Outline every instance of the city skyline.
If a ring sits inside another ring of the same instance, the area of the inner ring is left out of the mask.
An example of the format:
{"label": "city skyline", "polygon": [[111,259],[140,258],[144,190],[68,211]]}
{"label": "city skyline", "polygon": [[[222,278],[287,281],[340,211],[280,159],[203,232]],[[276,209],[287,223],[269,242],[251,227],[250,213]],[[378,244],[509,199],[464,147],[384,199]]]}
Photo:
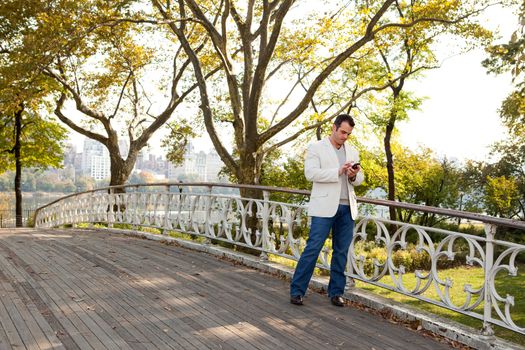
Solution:
{"label": "city skyline", "polygon": [[[150,173],[158,180],[164,179],[171,180],[177,180],[186,179],[211,182],[219,180],[219,173],[223,166],[223,164],[218,155],[213,149],[207,152],[195,149],[194,143],[191,139],[187,145],[182,165],[175,165],[167,159],[164,154],[158,154],[150,152],[144,149],[139,154],[132,173],[140,173],[146,171]],[[97,141],[84,137],[76,139],[81,141],[82,147],[76,145],[80,142],[74,143],[70,143],[67,148],[64,159],[64,167],[73,166],[75,170],[76,175],[88,176],[98,181],[109,179],[111,171],[110,164],[109,153],[102,143]],[[130,146],[123,140],[119,144],[121,152],[126,157]]]}

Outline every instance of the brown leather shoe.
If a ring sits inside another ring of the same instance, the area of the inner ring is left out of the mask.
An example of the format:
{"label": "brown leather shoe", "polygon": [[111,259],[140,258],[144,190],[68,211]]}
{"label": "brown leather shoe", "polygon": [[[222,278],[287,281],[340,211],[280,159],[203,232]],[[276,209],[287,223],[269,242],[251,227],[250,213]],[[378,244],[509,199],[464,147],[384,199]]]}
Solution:
{"label": "brown leather shoe", "polygon": [[333,305],[341,307],[345,305],[344,300],[341,296],[335,296],[331,297],[331,302]]}
{"label": "brown leather shoe", "polygon": [[290,302],[295,305],[303,305],[303,297],[299,295],[295,296],[291,296]]}

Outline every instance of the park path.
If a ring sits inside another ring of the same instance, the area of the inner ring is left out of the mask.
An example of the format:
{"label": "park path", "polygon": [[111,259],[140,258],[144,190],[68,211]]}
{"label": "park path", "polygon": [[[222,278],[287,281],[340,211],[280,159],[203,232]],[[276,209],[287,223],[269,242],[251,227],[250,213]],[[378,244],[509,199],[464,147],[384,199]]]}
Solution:
{"label": "park path", "polygon": [[0,233],[0,349],[269,349],[419,349],[450,349],[448,345],[367,312],[350,307],[339,308],[332,306],[325,295],[310,293],[301,307],[289,304],[288,282],[268,274],[203,253],[172,245],[112,233],[69,229],[2,229]]}

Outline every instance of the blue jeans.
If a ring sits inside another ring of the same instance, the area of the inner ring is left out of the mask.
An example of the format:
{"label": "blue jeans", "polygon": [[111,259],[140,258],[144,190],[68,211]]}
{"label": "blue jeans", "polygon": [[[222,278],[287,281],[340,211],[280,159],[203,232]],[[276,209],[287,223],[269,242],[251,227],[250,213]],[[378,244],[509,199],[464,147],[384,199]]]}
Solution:
{"label": "blue jeans", "polygon": [[312,217],[309,236],[306,246],[301,256],[292,279],[290,290],[290,296],[304,296],[313,273],[320,252],[329,234],[330,230],[332,231],[332,243],[333,251],[330,269],[330,279],[328,287],[328,297],[339,296],[343,295],[346,282],[345,271],[349,246],[353,238],[354,221],[351,216],[349,205],[340,205],[334,217]]}

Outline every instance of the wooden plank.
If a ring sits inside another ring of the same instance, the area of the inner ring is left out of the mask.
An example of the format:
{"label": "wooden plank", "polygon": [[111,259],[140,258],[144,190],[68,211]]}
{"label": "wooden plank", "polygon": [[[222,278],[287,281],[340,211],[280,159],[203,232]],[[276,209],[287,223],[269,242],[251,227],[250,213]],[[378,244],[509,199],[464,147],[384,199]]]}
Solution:
{"label": "wooden plank", "polygon": [[6,286],[4,282],[0,282],[3,288],[7,293],[11,303],[4,304],[7,311],[23,344],[24,348],[32,350],[33,349],[39,349],[34,338],[29,328],[24,319],[20,313],[17,306],[17,302],[18,296],[14,290],[8,291],[6,290]]}
{"label": "wooden plank", "polygon": [[[11,347],[10,342],[7,335],[4,330],[2,326],[2,321],[0,318],[0,349],[11,349]],[[0,313],[2,311],[1,307],[0,309]]]}
{"label": "wooden plank", "polygon": [[8,348],[23,348],[24,344],[22,340],[6,306],[6,305],[13,304],[9,294],[4,290],[4,283],[0,281],[0,324],[4,333],[6,336],[6,342],[9,346]]}
{"label": "wooden plank", "polygon": [[[337,308],[332,306],[327,297],[314,293],[310,293],[310,297],[316,300],[307,300],[308,308],[299,308],[288,303],[288,291],[289,285],[277,279],[268,279],[268,282],[280,285],[279,292],[279,297],[264,298],[263,294],[256,292],[267,286],[261,286],[260,279],[261,272],[243,267],[235,267],[243,270],[242,273],[235,273],[235,279],[226,281],[222,286],[223,289],[229,285],[235,288],[247,288],[255,298],[264,303],[263,309],[267,311],[273,308],[275,316],[283,309],[289,310],[295,314],[287,322],[299,326],[296,322],[299,318],[307,320],[309,332],[314,335],[328,337],[332,344],[340,344],[349,340],[347,334],[349,329],[364,335],[352,341],[359,343],[361,339],[367,339],[361,346],[373,346],[377,348],[386,348],[390,346],[394,348],[402,348],[410,344],[419,344],[418,349],[435,349],[441,347],[448,348],[448,346],[438,343],[430,343],[418,334],[399,325],[391,323],[378,316],[350,308]],[[316,315],[317,321],[323,324],[331,324],[329,328],[312,328],[311,319],[312,313]],[[224,278],[215,278],[215,282],[222,282]],[[384,331],[377,334],[378,327]]]}
{"label": "wooden plank", "polygon": [[[122,284],[123,282],[119,279],[111,275],[115,279],[107,282],[103,281],[101,282],[110,287],[114,287]],[[136,304],[142,302],[144,296],[141,292],[141,297],[137,299],[135,296],[136,300],[130,301],[130,305],[125,305],[129,309],[133,309],[137,307]],[[64,249],[64,253],[68,251],[71,252],[71,248],[55,247],[58,249]],[[131,288],[127,284],[120,289],[127,291]],[[96,277],[100,280],[101,276],[105,276],[103,271]],[[160,318],[155,318],[152,323],[159,323]],[[169,343],[173,343],[173,341],[181,340],[177,338],[175,339],[168,340]],[[192,338],[191,340],[195,342],[194,335],[188,335]],[[82,257],[74,257],[78,261],[83,259]],[[127,299],[119,296],[118,300],[125,300]],[[187,347],[190,345],[187,343],[183,343],[183,346]],[[197,348],[202,346],[203,344],[197,343]],[[151,309],[151,306],[156,306],[151,304],[147,309]],[[162,328],[157,330],[158,331],[163,332]],[[107,293],[107,295],[111,295],[115,293]],[[166,315],[166,318],[168,318],[172,315]],[[176,327],[175,329],[180,329],[180,327]],[[130,296],[134,296],[133,292]],[[165,326],[169,326],[166,323]],[[142,319],[143,322],[143,316]]]}
{"label": "wooden plank", "polygon": [[[221,325],[216,320],[213,314],[199,313],[199,308],[194,308],[182,299],[182,303],[178,305],[178,311],[189,317],[196,317],[199,324],[220,340],[236,349],[254,349],[250,344],[239,339],[235,335],[228,327],[221,329]],[[129,279],[129,284],[133,287],[140,288],[141,292],[147,296],[153,293],[152,297],[156,297],[160,293],[161,295],[158,300],[159,306],[172,310],[169,304],[165,303],[165,298],[171,298],[171,294],[157,289],[154,284],[147,280],[142,278],[134,272],[128,270],[116,262],[112,262],[98,256],[91,257],[87,251],[83,254],[84,258],[91,259],[98,264],[117,274],[123,274],[134,277]],[[82,254],[79,246],[71,246],[70,249],[74,250],[78,253]],[[231,340],[236,338],[236,342]]]}
{"label": "wooden plank", "polygon": [[[156,347],[171,347],[169,344],[174,342],[174,340],[166,337],[165,342],[159,342],[159,335],[150,331],[150,324],[144,324],[144,314],[141,314],[135,311],[136,307],[133,303],[125,303],[126,300],[120,292],[115,293],[116,291],[115,281],[111,281],[101,280],[101,276],[100,273],[95,275],[89,276],[83,280],[83,285],[89,285],[89,281],[97,281],[99,285],[98,288],[100,288],[100,284],[104,284],[105,296],[108,300],[107,304],[103,299],[99,298],[97,301],[91,300],[92,303],[96,303],[100,306],[106,307],[108,312],[113,312],[116,314],[123,314],[128,316],[129,322],[126,318],[121,319],[128,324],[134,323],[139,324],[146,328],[143,332],[145,334],[150,338],[147,342],[152,342],[156,343]],[[95,286],[91,285],[91,289],[90,291],[88,286],[84,291],[87,293],[92,292],[96,294],[100,292]],[[64,260],[65,264],[60,263],[55,266],[74,266],[75,261],[70,261]],[[141,343],[144,343],[144,335],[135,333],[139,339],[136,340]],[[155,318],[152,323],[159,322],[159,318]],[[64,258],[66,255],[61,252],[60,256]],[[115,294],[118,294],[113,297],[107,298]],[[81,259],[75,259],[78,263]],[[81,298],[83,298],[89,295],[87,294]]]}
{"label": "wooden plank", "polygon": [[[305,309],[297,308],[288,304],[288,300],[287,293],[288,286],[283,287],[285,288],[281,288],[281,290],[285,289],[285,293],[281,298],[277,299],[280,300],[284,301],[284,306],[286,307],[286,306],[290,308],[294,312],[298,312],[300,313],[306,311]],[[326,310],[330,310],[329,312],[329,316],[333,316],[333,311],[338,312],[342,311],[341,309],[333,308],[328,302],[326,298],[322,298],[325,300],[323,302],[324,304],[320,309],[321,312],[324,312]],[[337,337],[345,334],[345,331],[333,334],[330,333],[330,329],[328,329],[328,336],[329,334],[331,341],[334,336],[337,341]],[[375,327],[371,327],[373,328],[367,329],[365,327],[365,331],[370,332],[370,335],[375,335],[374,332]],[[309,314],[305,313],[302,317],[309,322],[311,318]],[[321,336],[325,336],[325,339],[327,334],[326,329],[324,329],[320,334]],[[406,332],[408,331],[406,330],[401,327],[397,325],[393,326],[396,327]],[[330,319],[326,321],[333,323],[334,321],[334,317]],[[291,321],[291,322],[295,322],[296,317],[293,317]],[[219,281],[222,279],[218,278],[215,278],[214,281]],[[146,244],[149,242],[140,241],[145,243],[142,244]],[[259,294],[255,294],[256,297],[259,297]],[[413,335],[419,337],[420,339],[420,336],[416,334]],[[377,336],[374,336],[374,342],[377,337]],[[380,343],[376,345],[385,345],[381,343]],[[272,304],[275,304],[275,301],[272,301]],[[373,319],[375,316],[371,315]],[[343,316],[339,318],[343,319]],[[338,344],[342,343],[343,342],[339,342]],[[243,282],[241,282],[241,286]],[[393,340],[388,340],[391,341]],[[406,341],[405,344],[406,346]]]}
{"label": "wooden plank", "polygon": [[[60,285],[56,283],[48,284],[50,289],[45,290],[49,292],[52,288],[55,296],[48,294],[61,305],[61,309],[66,312],[71,312],[75,313],[80,321],[84,323],[85,327],[84,329],[98,338],[99,340],[97,347],[101,347],[115,350],[127,348],[125,342],[120,339],[120,337],[113,332],[107,332],[111,334],[109,336],[103,328],[111,328],[104,324],[102,328],[97,324],[102,322],[94,314],[89,312],[89,305],[83,304],[84,309],[70,297],[74,292],[66,280],[66,283]],[[20,251],[17,255],[22,261],[25,259],[31,259],[31,255],[27,255],[28,251]],[[29,281],[33,277],[37,278],[37,274],[28,275],[24,278]],[[37,249],[31,249],[33,253],[39,250]]]}
{"label": "wooden plank", "polygon": [[[47,334],[48,327],[41,327],[45,322],[42,318],[33,302],[28,299],[22,287],[17,286],[16,291],[20,298],[15,299],[14,302],[31,333],[36,343],[36,347],[43,349],[48,349],[59,345],[59,341],[53,336],[52,332]],[[65,347],[59,346],[63,349]]]}
{"label": "wooden plank", "polygon": [[[154,348],[148,339],[147,341],[142,334],[124,318],[120,317],[120,312],[108,306],[106,302],[101,297],[96,301],[89,296],[100,294],[100,290],[88,288],[90,285],[86,283],[87,288],[77,283],[76,284],[87,294],[77,295],[76,300],[84,299],[88,305],[96,305],[93,311],[98,313],[99,316],[109,325],[129,344],[133,344],[133,348]],[[63,272],[58,269],[53,269],[53,271],[57,271],[58,275]],[[89,281],[89,277],[84,280]],[[69,281],[70,284],[75,282]]]}
{"label": "wooden plank", "polygon": [[[162,324],[157,327],[156,332],[165,335],[165,329],[171,329],[175,330],[175,337],[168,338],[167,343],[180,342],[179,346],[187,347],[191,347],[190,343],[195,343],[195,347],[198,348],[203,345],[197,341],[196,343],[193,335],[187,335],[184,333],[192,331],[183,324],[173,324],[170,320],[171,315],[163,309],[159,309],[158,303],[151,303],[144,307],[142,305],[147,298],[146,294],[140,293],[136,293],[130,285],[121,278],[110,273],[106,277],[108,280],[107,284],[114,286],[120,286],[120,291],[118,292],[122,295],[122,299],[127,301],[129,305],[131,305],[133,309],[141,308],[137,314],[142,315],[146,312],[152,325],[161,322]],[[186,341],[190,337],[191,342]],[[104,264],[106,262],[98,262]]]}
{"label": "wooden plank", "polygon": [[[250,347],[257,344],[248,345],[251,343],[257,342],[256,338],[250,336],[244,337],[243,336],[242,332],[239,332],[240,325],[238,319],[230,323],[231,319],[225,322],[224,319],[217,318],[218,312],[214,312],[215,321],[228,331],[235,332],[238,336],[240,341],[244,347]],[[194,299],[195,293],[192,291],[187,290],[182,287],[177,287],[177,290],[170,291],[170,296],[179,296],[177,297],[188,299],[190,303],[198,305],[202,301],[198,299]],[[202,307],[197,307],[188,312],[195,312],[192,315],[194,319],[200,320],[205,317],[207,312],[203,314],[198,314],[202,312]],[[159,278],[167,281],[167,275],[159,276]],[[152,287],[159,293],[160,288],[156,286]],[[139,261],[142,259],[136,259],[135,257],[131,257],[132,261]],[[270,336],[267,336],[269,343],[273,342]],[[217,309],[209,306],[208,310],[217,310]],[[220,331],[220,327],[213,326],[212,330],[216,328]],[[180,309],[181,305],[172,306]],[[253,328],[245,327],[247,329],[253,330]],[[159,295],[157,298],[162,299]],[[180,294],[172,294],[177,292]],[[185,316],[181,316],[183,317],[188,318]]]}
{"label": "wooden plank", "polygon": [[[33,293],[30,297],[29,293],[33,292],[31,288],[28,288],[28,282],[19,282],[13,279],[9,280],[5,273],[0,270],[0,279],[5,283],[9,283],[21,301],[17,298],[11,301],[16,305],[20,314],[26,322],[34,338],[37,343],[38,347],[45,349],[52,347],[56,349],[65,349],[56,336],[54,332],[49,326],[42,316],[34,302]],[[2,259],[4,268],[3,271],[16,275],[16,270],[10,268],[9,262],[13,262],[13,258],[11,256],[7,260],[3,255]],[[23,277],[19,276],[18,280]]]}
{"label": "wooden plank", "polygon": [[[182,293],[185,293],[183,290]],[[239,322],[234,322],[237,323]],[[133,260],[135,260],[134,258]],[[193,294],[194,294],[194,293],[193,292]],[[237,306],[238,306],[238,305],[237,304]]]}
{"label": "wooden plank", "polygon": [[[262,343],[266,347],[274,345],[278,348],[282,348],[286,344],[299,348],[312,348],[312,343],[309,343],[303,339],[308,340],[308,334],[302,331],[289,326],[287,322],[280,322],[283,324],[281,329],[288,328],[289,334],[295,335],[291,338],[289,335],[277,333],[277,338],[274,334],[270,335],[266,333],[273,328],[268,327],[265,322],[261,322],[261,310],[255,309],[248,303],[247,305],[243,304],[226,285],[216,286],[208,285],[206,280],[198,290],[204,290],[211,295],[216,296],[220,296],[221,300],[211,299],[217,302],[211,305],[210,309],[223,311],[214,311],[218,314],[227,321],[233,322],[236,324],[245,319],[250,320],[250,324],[256,324],[258,328],[258,336],[263,336]],[[188,266],[181,266],[188,260],[184,259],[180,259],[175,266],[164,266],[170,271],[177,271],[177,278],[183,278],[185,287],[196,281],[191,281],[187,279],[188,274],[183,274],[180,270],[185,270]],[[280,319],[273,320],[266,315],[266,319],[279,323]],[[158,256],[165,256],[167,252],[164,252]],[[218,294],[215,289],[222,291]],[[165,274],[165,269],[160,272]],[[167,259],[163,258],[162,263]],[[194,294],[199,294],[199,292],[194,292]],[[214,279],[215,283],[218,280]]]}
{"label": "wooden plank", "polygon": [[[14,268],[11,271],[13,275],[12,279],[14,284],[19,284],[25,294],[36,306],[39,311],[35,315],[37,321],[52,343],[56,344],[57,338],[61,338],[58,341],[63,343],[68,349],[74,349],[78,348],[75,342],[63,327],[61,322],[47,305],[47,295],[43,292],[38,293],[42,288],[37,284],[31,284],[32,279],[27,275],[23,275],[18,271],[24,271],[33,276],[39,277],[39,274],[37,274],[8,247],[0,241],[0,252],[6,252],[9,256],[10,261]],[[29,240],[29,244],[23,245],[31,250],[32,246]],[[24,243],[17,240],[16,243]],[[69,322],[66,318],[64,322]],[[8,240],[3,240],[4,243]],[[55,347],[60,349],[60,346]]]}
{"label": "wooden plank", "polygon": [[[48,305],[53,314],[57,316],[63,326],[65,331],[75,339],[75,343],[81,348],[91,348],[90,343],[93,342],[97,345],[102,348],[104,347],[102,343],[98,342],[94,339],[91,339],[88,343],[89,332],[85,325],[81,321],[80,319],[55,292],[47,283],[42,283],[41,286],[47,296],[47,298],[53,302]],[[22,278],[19,271],[13,269],[12,272],[17,272],[18,279]],[[23,254],[22,250],[19,251]]]}
{"label": "wooden plank", "polygon": [[[178,270],[178,275],[186,280],[185,285],[193,287],[197,292],[193,293],[198,296],[199,290],[220,290],[220,294],[214,293],[208,293],[207,298],[202,299],[207,303],[216,303],[217,307],[225,310],[224,317],[229,318],[234,315],[237,320],[245,320],[253,324],[257,325],[261,332],[263,328],[269,333],[273,330],[260,320],[261,316],[276,323],[280,323],[281,327],[286,324],[287,333],[296,335],[298,337],[293,337],[301,340],[300,346],[308,348],[317,348],[328,345],[317,337],[314,337],[311,333],[293,326],[290,322],[283,322],[282,317],[283,313],[281,308],[275,308],[275,301],[272,302],[273,305],[267,305],[263,308],[256,307],[260,300],[254,294],[249,294],[248,302],[245,294],[243,296],[245,287],[240,286],[237,288],[231,280],[224,281],[221,277],[222,269],[213,272],[213,278],[204,279],[207,275],[202,271],[199,272],[198,278],[192,274],[185,273],[185,267]],[[267,312],[273,308],[277,310],[273,315]],[[192,262],[198,266],[199,262],[193,257]],[[268,337],[275,338],[276,333]],[[280,340],[290,342],[287,338]],[[186,266],[191,270],[192,266]],[[273,342],[269,342],[266,346]]]}
{"label": "wooden plank", "polygon": [[[25,325],[18,331],[24,334],[26,333],[25,329],[26,327],[31,335],[30,337],[24,336],[23,340],[26,347],[38,349],[48,349],[53,346],[52,344],[58,345],[58,340],[49,333],[49,339],[39,325],[42,321],[41,318],[37,321],[39,314],[32,312],[35,306],[28,297],[23,288],[23,282],[19,282],[13,278],[9,278],[10,274],[12,276],[16,275],[16,269],[11,266],[8,262],[12,262],[12,259],[5,259],[4,255],[0,259],[0,263],[3,267],[0,272],[0,279],[6,293],[10,295],[10,303],[7,307],[12,318],[16,318],[20,317],[19,326],[21,321]],[[5,289],[6,285],[9,288]],[[15,307],[16,312],[13,312]]]}

